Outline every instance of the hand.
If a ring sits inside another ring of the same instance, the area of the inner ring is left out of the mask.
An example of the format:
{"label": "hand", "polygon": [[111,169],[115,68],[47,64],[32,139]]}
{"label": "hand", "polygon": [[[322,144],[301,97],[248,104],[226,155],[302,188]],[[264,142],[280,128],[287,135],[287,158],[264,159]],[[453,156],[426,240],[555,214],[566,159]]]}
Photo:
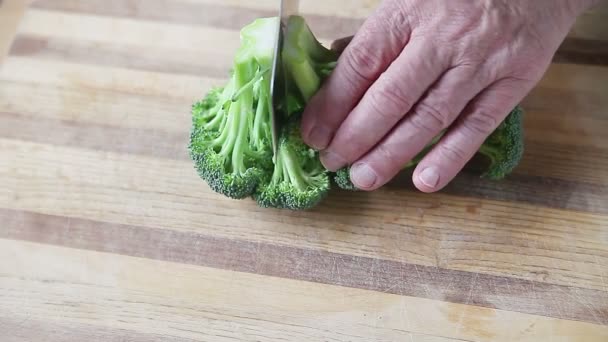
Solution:
{"label": "hand", "polygon": [[543,76],[555,53],[579,14],[592,5],[593,0],[386,0],[364,24],[345,49],[334,72],[307,107],[303,115],[302,130],[304,142],[321,151],[321,159],[326,168],[333,171],[351,164],[351,179],[361,190],[375,190],[388,182],[435,137],[448,128],[441,140],[416,167],[413,182],[423,192],[435,192],[447,185],[473,156],[485,140]]}

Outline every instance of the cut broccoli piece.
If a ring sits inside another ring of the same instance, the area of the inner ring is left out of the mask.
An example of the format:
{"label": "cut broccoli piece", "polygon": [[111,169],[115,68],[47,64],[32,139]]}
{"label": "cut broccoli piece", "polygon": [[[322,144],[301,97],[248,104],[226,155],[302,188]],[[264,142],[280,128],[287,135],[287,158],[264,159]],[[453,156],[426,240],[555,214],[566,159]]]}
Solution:
{"label": "cut broccoli piece", "polygon": [[230,78],[225,87],[213,89],[199,102],[194,105],[192,111],[192,129],[189,145],[190,155],[201,178],[207,182],[212,190],[235,199],[242,199],[253,194],[257,185],[269,178],[272,168],[272,142],[269,107],[272,103],[269,94],[272,62],[274,51],[273,34],[278,26],[278,18],[256,20],[241,30],[241,45],[235,57],[233,70]]}
{"label": "cut broccoli piece", "polygon": [[340,188],[344,190],[351,191],[359,191],[359,189],[355,186],[351,180],[350,176],[350,172],[351,170],[350,165],[339,170],[334,174],[333,179],[336,185]]}
{"label": "cut broccoli piece", "polygon": [[[508,175],[519,165],[524,153],[523,110],[520,106],[517,106],[498,127],[486,140],[479,149],[477,154],[485,157],[489,159],[489,165],[482,171],[481,177],[493,180],[498,180],[502,179]],[[352,183],[350,176],[350,165],[339,170],[333,175],[333,179],[337,186],[343,190],[354,191],[360,190]],[[430,143],[411,161],[403,167],[403,170],[416,166],[439,141],[444,132],[439,135]]]}
{"label": "cut broccoli piece", "polygon": [[279,143],[273,175],[269,183],[260,186],[254,197],[261,207],[266,207],[296,210],[306,210],[315,206],[325,198],[330,189],[330,179],[327,171],[321,163],[317,152],[310,148],[302,141],[299,130],[299,120],[293,120],[284,127]]}

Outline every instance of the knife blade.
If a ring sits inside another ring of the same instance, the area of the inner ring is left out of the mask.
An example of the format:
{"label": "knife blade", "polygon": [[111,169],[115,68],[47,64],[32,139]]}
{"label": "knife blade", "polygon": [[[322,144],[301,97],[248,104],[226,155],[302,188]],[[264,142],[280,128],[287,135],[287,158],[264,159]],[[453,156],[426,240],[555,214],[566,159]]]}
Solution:
{"label": "knife blade", "polygon": [[275,41],[275,46],[270,86],[270,94],[272,101],[270,108],[273,146],[273,156],[276,156],[278,148],[279,122],[277,117],[277,113],[281,107],[281,101],[286,98],[287,81],[282,71],[281,52],[283,44],[285,28],[290,16],[299,14],[299,0],[280,0]]}

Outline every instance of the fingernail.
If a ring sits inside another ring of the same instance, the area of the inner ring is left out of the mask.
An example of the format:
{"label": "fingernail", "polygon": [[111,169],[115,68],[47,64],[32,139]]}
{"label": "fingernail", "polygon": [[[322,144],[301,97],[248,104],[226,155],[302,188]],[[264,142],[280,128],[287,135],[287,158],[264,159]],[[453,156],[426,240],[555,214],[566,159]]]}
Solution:
{"label": "fingernail", "polygon": [[432,166],[425,169],[420,173],[419,178],[422,183],[426,186],[431,188],[435,188],[439,184],[440,178],[440,176],[439,171],[437,167]]}
{"label": "fingernail", "polygon": [[329,143],[330,137],[330,131],[327,127],[323,126],[316,126],[312,128],[312,129],[309,135],[309,142],[312,147],[318,150],[325,149]]}
{"label": "fingernail", "polygon": [[351,169],[351,176],[352,180],[358,187],[363,188],[370,188],[374,186],[377,180],[377,175],[374,170],[367,165],[363,163],[353,165]]}
{"label": "fingernail", "polygon": [[335,153],[327,151],[322,151],[320,157],[321,161],[325,168],[330,171],[334,172],[341,168],[346,164],[343,158],[338,155]]}

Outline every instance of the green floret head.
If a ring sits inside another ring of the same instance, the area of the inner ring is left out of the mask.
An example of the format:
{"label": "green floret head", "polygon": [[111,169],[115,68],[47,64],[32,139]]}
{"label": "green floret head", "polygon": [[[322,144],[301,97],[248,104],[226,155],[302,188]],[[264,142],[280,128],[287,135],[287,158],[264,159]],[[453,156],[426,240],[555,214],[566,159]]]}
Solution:
{"label": "green floret head", "polygon": [[495,131],[489,136],[481,147],[479,153],[489,159],[490,164],[486,171],[482,174],[482,177],[494,180],[501,180],[511,173],[519,164],[524,154],[524,131],[523,124],[524,110],[518,105],[507,117]]}
{"label": "green floret head", "polygon": [[241,45],[235,57],[232,71],[229,79],[225,86],[210,90],[202,100],[192,106],[192,127],[189,145],[190,155],[201,178],[205,180],[212,190],[234,199],[241,199],[251,196],[259,184],[267,182],[273,170],[272,159],[272,137],[269,105],[271,105],[270,90],[271,69],[274,50],[273,32],[277,29],[278,18],[257,19],[241,31]]}
{"label": "green floret head", "polygon": [[336,185],[340,188],[344,190],[351,191],[358,191],[359,189],[355,186],[351,180],[350,175],[350,166],[347,166],[337,171],[334,175],[333,179]]}
{"label": "green floret head", "polygon": [[327,170],[322,166],[317,152],[310,148],[302,141],[299,130],[299,124],[298,120],[288,123],[284,128],[279,143],[273,175],[269,182],[259,187],[254,197],[261,207],[297,210],[306,210],[314,207],[324,199],[330,190],[330,181]]}

